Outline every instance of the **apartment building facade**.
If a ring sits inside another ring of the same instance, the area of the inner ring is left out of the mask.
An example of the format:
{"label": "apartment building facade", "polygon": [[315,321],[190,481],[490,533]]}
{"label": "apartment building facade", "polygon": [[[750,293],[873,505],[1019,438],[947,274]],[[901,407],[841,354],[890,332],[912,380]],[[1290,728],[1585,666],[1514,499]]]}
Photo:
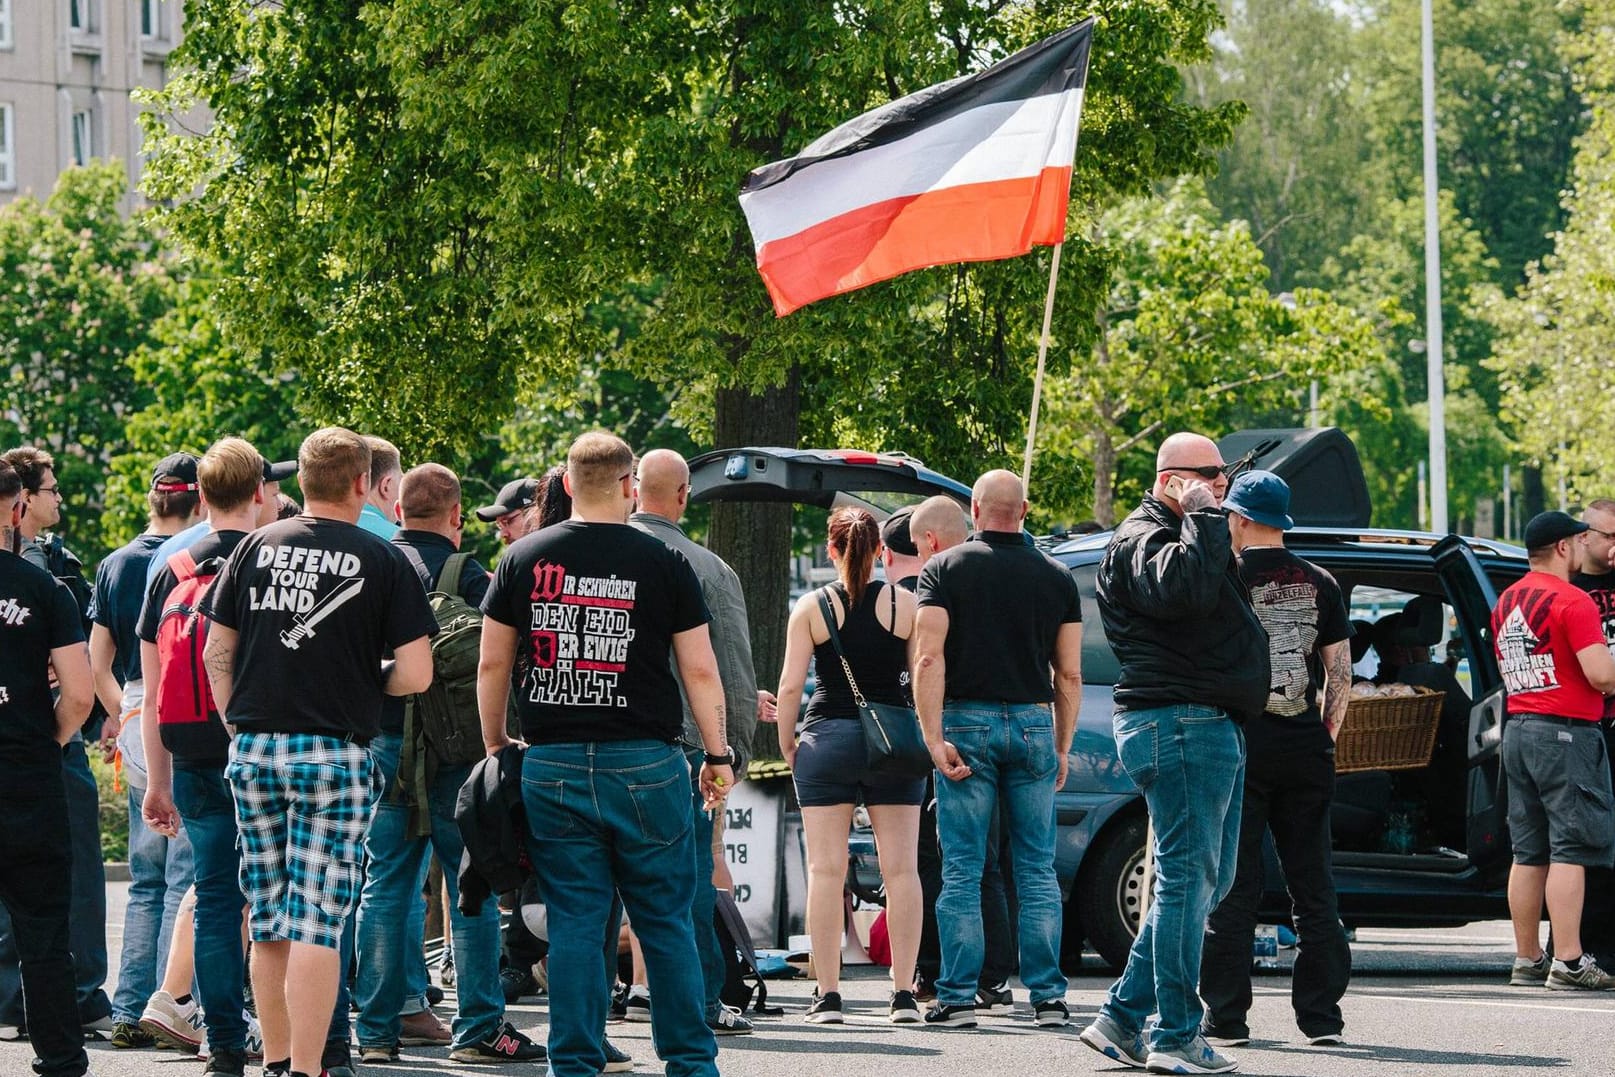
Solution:
{"label": "apartment building facade", "polygon": [[[127,170],[131,192],[139,184],[142,168],[142,137],[131,92],[140,87],[160,88],[166,82],[168,55],[181,38],[183,0],[0,0],[0,205],[21,196],[48,197],[61,171],[97,158],[119,160]],[[137,196],[130,194],[126,208],[132,208]]]}

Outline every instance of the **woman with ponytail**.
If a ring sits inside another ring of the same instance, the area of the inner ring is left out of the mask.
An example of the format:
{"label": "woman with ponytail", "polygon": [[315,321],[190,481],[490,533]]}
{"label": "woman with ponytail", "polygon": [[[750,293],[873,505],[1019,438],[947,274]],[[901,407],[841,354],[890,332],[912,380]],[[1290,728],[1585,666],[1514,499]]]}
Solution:
{"label": "woman with ponytail", "polygon": [[[851,688],[832,642],[820,597],[827,599],[848,664],[862,696],[871,701],[907,706],[907,643],[914,624],[915,599],[907,590],[872,579],[880,545],[879,524],[865,508],[839,508],[830,515],[828,551],[839,580],[802,597],[791,612],[780,684],[778,734],[783,758],[792,766],[808,848],[807,918],[817,983],[806,1021],[837,1024],[843,1020],[839,978],[849,834],[854,807],[862,800],[873,824],[887,896],[886,916],[893,957],[890,1020],[897,1024],[921,1020],[913,984],[923,914],[916,856],[920,808],[926,779],[871,773]],[[817,681],[798,740],[795,721],[810,658],[816,661]]]}

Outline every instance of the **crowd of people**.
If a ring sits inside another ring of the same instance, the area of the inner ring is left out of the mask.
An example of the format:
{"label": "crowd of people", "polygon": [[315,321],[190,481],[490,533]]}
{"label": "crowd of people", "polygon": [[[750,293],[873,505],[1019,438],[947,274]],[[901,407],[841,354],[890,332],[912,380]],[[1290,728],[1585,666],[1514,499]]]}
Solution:
{"label": "crowd of people", "polygon": [[[1037,1027],[1069,1026],[1054,798],[1063,785],[1081,698],[1082,604],[1073,575],[1025,539],[1026,497],[1018,475],[991,470],[976,480],[969,509],[942,495],[879,520],[865,508],[835,509],[825,538],[837,581],[801,597],[791,612],[777,693],[758,687],[740,579],[682,529],[691,476],[681,456],[589,432],[543,477],[514,479],[476,513],[508,546],[491,572],[460,548],[466,521],[459,477],[436,462],[407,468],[390,442],[332,426],[309,435],[294,462],[272,463],[240,437],[158,461],[147,490],[148,529],[102,562],[93,584],[57,538],[61,493],[50,455],[28,446],[0,456],[0,771],[20,814],[0,836],[0,1038],[29,1037],[46,1077],[84,1075],[87,1033],[127,1050],[163,1045],[205,1055],[208,1074],[353,1077],[357,1063],[391,1063],[405,1046],[442,1045],[461,1063],[544,1063],[558,1077],[627,1071],[634,1061],[606,1038],[610,1019],[647,1020],[670,1077],[717,1074],[717,1038],[753,1032],[752,1018],[722,1001],[727,962],[713,916],[725,878],[721,820],[758,722],[774,722],[804,821],[814,989],[804,1021],[838,1024],[848,829],[860,803],[876,831],[891,951],[890,1021],[958,1029],[1013,1010],[1016,974]],[[1352,686],[1352,626],[1337,582],[1285,548],[1290,490],[1274,473],[1230,474],[1213,441],[1184,432],[1162,442],[1152,489],[1113,535],[1097,573],[1097,607],[1119,664],[1114,725],[1120,763],[1144,795],[1153,829],[1154,895],[1124,971],[1079,1037],[1109,1060],[1158,1073],[1223,1073],[1238,1065],[1220,1049],[1250,1041],[1251,958],[1264,836],[1271,832],[1295,906],[1295,1021],[1308,1044],[1339,1044],[1352,959],[1329,868],[1333,752]],[[1584,887],[1606,884],[1615,844],[1605,720],[1614,683],[1614,503],[1594,502],[1585,521],[1546,512],[1526,528],[1531,571],[1499,601],[1493,633],[1510,694],[1503,746],[1515,864],[1508,889],[1518,945],[1511,982],[1571,990],[1615,987],[1580,937]],[[114,996],[110,998],[92,749],[115,761],[129,800],[131,885]],[[929,776],[872,761],[861,714],[869,703],[912,710],[933,766]],[[425,950],[426,881],[440,866],[456,1010],[449,1026],[437,1019]],[[551,986],[544,1044],[513,1027],[504,1009],[538,975]],[[543,904],[542,926],[500,912]],[[1554,933],[1551,957],[1538,939],[1544,903]],[[811,664],[817,685],[797,722]],[[278,490],[295,474],[302,505]]]}

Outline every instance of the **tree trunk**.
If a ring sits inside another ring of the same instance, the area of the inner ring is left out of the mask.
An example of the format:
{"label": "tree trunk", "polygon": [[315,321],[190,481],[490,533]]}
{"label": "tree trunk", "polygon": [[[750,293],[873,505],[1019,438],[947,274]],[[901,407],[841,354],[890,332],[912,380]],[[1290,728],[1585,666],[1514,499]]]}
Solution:
{"label": "tree trunk", "polygon": [[1092,462],[1094,479],[1093,519],[1104,528],[1111,528],[1115,525],[1114,502],[1114,483],[1116,475],[1117,462],[1113,436],[1109,430],[1101,428],[1095,432]]}
{"label": "tree trunk", "polygon": [[[736,571],[745,591],[754,665],[760,687],[771,688],[777,684],[783,658],[789,598],[789,567],[793,508],[790,504],[718,502],[714,502],[709,546]],[[793,365],[784,384],[756,393],[743,389],[719,389],[716,399],[715,445],[719,448],[754,446],[798,447],[801,370]],[[752,746],[756,757],[779,758],[777,739],[773,730],[760,725]]]}

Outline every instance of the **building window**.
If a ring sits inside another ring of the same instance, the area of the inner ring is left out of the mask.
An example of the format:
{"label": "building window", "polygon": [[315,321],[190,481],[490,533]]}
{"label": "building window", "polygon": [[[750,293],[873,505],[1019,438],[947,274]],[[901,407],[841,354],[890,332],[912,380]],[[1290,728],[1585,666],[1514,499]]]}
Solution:
{"label": "building window", "polygon": [[72,117],[72,163],[77,166],[85,166],[96,156],[94,115],[90,109],[74,110]]}
{"label": "building window", "polygon": [[160,39],[166,36],[162,31],[162,21],[161,0],[140,0],[140,33],[142,38],[151,39]]}
{"label": "building window", "polygon": [[84,33],[93,33],[99,31],[97,0],[68,0],[69,10],[69,25],[72,30]]}
{"label": "building window", "polygon": [[9,103],[0,103],[0,190],[13,190],[16,185],[16,173],[14,119],[14,106]]}
{"label": "building window", "polygon": [[12,5],[11,0],[0,0],[0,49],[11,49],[14,45],[12,22]]}

